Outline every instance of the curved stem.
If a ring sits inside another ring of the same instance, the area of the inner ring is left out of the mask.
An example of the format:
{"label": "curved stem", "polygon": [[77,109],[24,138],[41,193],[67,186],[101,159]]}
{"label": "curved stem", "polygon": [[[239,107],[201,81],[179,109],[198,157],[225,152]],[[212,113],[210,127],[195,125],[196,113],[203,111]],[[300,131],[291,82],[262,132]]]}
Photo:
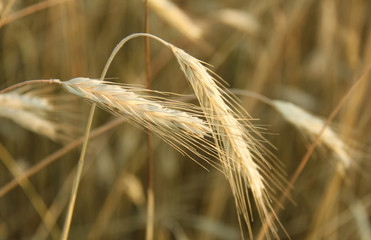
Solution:
{"label": "curved stem", "polygon": [[42,79],[44,80],[31,80],[23,82],[16,84],[13,85],[0,91],[0,94],[2,94],[12,90],[16,88],[31,84],[38,83],[48,83],[53,84],[51,83],[61,84],[60,80],[56,79],[52,79],[46,80]]}
{"label": "curved stem", "polygon": [[103,71],[100,79],[103,80],[105,77],[107,73],[108,69],[117,53],[122,47],[125,43],[134,38],[141,37],[148,37],[154,39],[158,41],[167,47],[171,45],[171,44],[160,38],[154,35],[147,33],[135,33],[126,37],[119,42],[114,49],[111,54],[107,61]]}
{"label": "curved stem", "polygon": [[247,90],[238,89],[230,88],[232,89],[228,89],[228,91],[236,95],[240,95],[250,97],[264,103],[273,107],[274,107],[274,105],[273,101],[269,98],[261,94]]}

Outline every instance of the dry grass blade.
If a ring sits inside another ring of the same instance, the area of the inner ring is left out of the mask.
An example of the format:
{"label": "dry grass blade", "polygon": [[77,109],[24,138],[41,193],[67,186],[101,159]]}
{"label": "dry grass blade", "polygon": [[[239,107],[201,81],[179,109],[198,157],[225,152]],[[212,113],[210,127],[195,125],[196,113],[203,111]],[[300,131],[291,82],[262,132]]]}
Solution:
{"label": "dry grass blade", "polygon": [[360,239],[364,240],[369,239],[371,238],[371,227],[369,218],[367,214],[367,207],[361,201],[357,200],[353,205],[351,208],[352,214],[354,215],[354,219],[356,220],[358,228]]}
{"label": "dry grass blade", "polygon": [[[80,146],[83,142],[83,137],[74,141],[63,147],[47,157],[41,160],[35,165],[26,171],[20,176],[14,179],[10,182],[0,188],[0,198],[1,198],[18,185],[23,181],[28,178],[34,175],[54,162],[64,155],[68,153],[74,149]],[[124,121],[120,119],[115,119],[106,124],[92,131],[91,136],[90,134],[89,139],[94,138],[119,125],[123,123]]]}
{"label": "dry grass blade", "polygon": [[116,181],[109,193],[104,203],[104,204],[99,212],[95,222],[87,238],[89,240],[101,239],[105,229],[109,224],[111,218],[114,213],[115,209],[121,202],[120,196],[125,193],[131,200],[134,203],[138,206],[143,205],[145,201],[144,189],[141,183],[136,176],[125,171],[123,171],[120,176]]}
{"label": "dry grass blade", "polygon": [[168,0],[148,0],[149,5],[156,14],[170,25],[172,26],[186,37],[194,41],[200,40],[202,38],[203,30],[195,23],[179,8],[175,4]]}
{"label": "dry grass blade", "polygon": [[41,10],[49,8],[55,5],[60,4],[69,0],[48,0],[30,6],[17,12],[13,13],[6,17],[0,19],[0,28],[1,28],[5,25],[14,21],[22,18],[26,16],[37,12]]}
{"label": "dry grass blade", "polygon": [[220,22],[230,26],[237,29],[242,32],[255,36],[257,35],[260,29],[261,28],[259,22],[252,15],[247,13],[244,11],[233,9],[222,9],[224,10],[217,11],[215,14],[215,18],[220,21]]}
{"label": "dry grass blade", "polygon": [[[175,46],[170,45],[170,47],[176,57],[181,68],[192,87],[202,107],[208,116],[214,116],[208,119],[217,135],[213,136],[216,144],[226,152],[219,155],[223,170],[230,183],[236,202],[239,211],[243,216],[248,226],[250,238],[253,236],[250,221],[252,221],[251,205],[246,187],[250,187],[261,218],[263,222],[269,222],[269,214],[272,209],[269,191],[270,186],[267,184],[271,179],[273,184],[278,182],[275,177],[269,174],[271,167],[262,155],[266,150],[256,138],[261,136],[251,123],[246,120],[242,125],[239,120],[243,111],[233,99],[231,98],[223,97],[225,90],[218,86],[216,80],[209,74],[209,70],[201,64],[199,60],[191,56]],[[273,221],[271,224],[271,232],[275,238],[278,238],[276,225]],[[229,106],[234,104],[237,104],[235,108]],[[249,131],[257,135],[253,137]],[[277,187],[282,189],[282,185]]]}
{"label": "dry grass blade", "polygon": [[[58,239],[59,233],[59,229],[51,224],[46,218],[47,209],[48,209],[46,204],[40,195],[35,187],[27,177],[21,182],[19,183],[21,187],[29,199],[37,213],[38,213],[44,224],[47,230],[51,235],[53,239]],[[15,178],[17,178],[23,175],[23,170],[19,166],[14,158],[10,154],[2,144],[0,141],[0,158],[3,164],[5,165]]]}
{"label": "dry grass blade", "polygon": [[55,141],[63,141],[70,140],[73,135],[77,132],[77,129],[71,124],[74,119],[73,114],[73,108],[67,106],[67,102],[72,99],[65,96],[58,97],[54,95],[49,87],[45,88],[40,88],[25,86],[2,94],[0,94],[0,118],[4,118],[9,119],[26,129],[45,136]]}

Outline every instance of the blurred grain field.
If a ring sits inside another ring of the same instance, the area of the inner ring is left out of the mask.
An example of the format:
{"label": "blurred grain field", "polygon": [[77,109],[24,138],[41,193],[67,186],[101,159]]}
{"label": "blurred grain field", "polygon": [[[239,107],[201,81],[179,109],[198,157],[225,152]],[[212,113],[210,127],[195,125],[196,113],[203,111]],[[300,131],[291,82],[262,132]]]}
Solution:
{"label": "blurred grain field", "polygon": [[[304,156],[324,123],[352,86],[371,64],[371,2],[367,0],[313,0],[261,1],[149,0],[149,32],[175,45],[210,65],[211,70],[223,79],[248,113],[257,119],[254,123],[276,148],[272,150],[285,167],[287,183],[294,176]],[[0,5],[0,90],[17,83],[34,79],[57,79],[66,80],[78,77],[98,78],[112,50],[120,40],[130,34],[144,31],[144,1],[124,0],[53,0],[37,1],[1,0]],[[286,200],[276,212],[282,225],[292,239],[371,239],[371,164],[371,98],[370,75],[364,76],[330,124],[331,131],[325,133],[290,191],[291,202]],[[56,108],[52,118],[68,122],[74,130],[67,140],[57,141],[25,129],[15,122],[1,116],[7,103],[0,102],[0,239],[59,239],[62,230],[71,187],[80,151],[77,141],[83,134],[90,106],[86,102],[66,97],[62,111],[70,111],[61,117],[62,109]],[[121,123],[104,131],[89,142],[83,174],[76,202],[69,239],[144,239],[146,224],[147,149],[146,133],[126,123]],[[210,166],[208,172],[158,138],[153,137],[155,212],[155,226],[154,239],[240,239],[240,229],[234,199],[225,176]],[[152,89],[182,94],[193,93],[170,50],[151,40],[150,45]],[[138,38],[128,42],[118,54],[108,71],[107,80],[129,84],[145,85],[145,67],[144,38]],[[57,151],[75,142],[75,146],[48,165],[35,171],[28,181],[23,180],[19,186],[9,187],[10,183]],[[252,205],[253,216],[252,231],[256,239],[266,239],[256,207]],[[114,116],[97,109],[93,125],[93,130],[115,120]],[[279,100],[294,104],[311,113],[315,120],[285,105],[284,110],[292,110],[287,117],[278,106]],[[252,93],[266,97],[278,105],[266,103]],[[283,229],[278,230],[279,235],[283,240],[288,238]],[[282,193],[278,191],[274,197],[279,199]],[[52,94],[64,92],[56,88]]]}

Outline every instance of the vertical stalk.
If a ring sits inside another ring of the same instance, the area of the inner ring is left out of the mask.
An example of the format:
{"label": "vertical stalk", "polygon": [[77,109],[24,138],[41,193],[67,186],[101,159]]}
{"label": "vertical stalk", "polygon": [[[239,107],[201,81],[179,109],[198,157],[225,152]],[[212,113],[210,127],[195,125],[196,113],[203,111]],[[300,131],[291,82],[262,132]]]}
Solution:
{"label": "vertical stalk", "polygon": [[[152,137],[152,133],[148,130],[147,137],[147,143],[148,149],[147,153],[148,171],[147,203],[147,213],[146,234],[146,240],[152,240],[154,237],[154,201],[153,178],[153,160]],[[147,89],[151,89],[150,63],[149,42],[149,38],[148,35],[145,39],[145,53],[146,83]],[[148,5],[148,0],[145,0],[145,33],[149,33]]]}
{"label": "vertical stalk", "polygon": [[87,148],[87,146],[89,138],[90,130],[92,125],[96,104],[93,104],[91,108],[86,128],[84,140],[82,149],[80,155],[77,168],[75,177],[71,192],[71,194],[67,211],[67,213],[65,221],[61,238],[61,240],[67,240],[68,238],[71,223],[74,210],[75,203],[81,177],[85,160],[85,156]]}

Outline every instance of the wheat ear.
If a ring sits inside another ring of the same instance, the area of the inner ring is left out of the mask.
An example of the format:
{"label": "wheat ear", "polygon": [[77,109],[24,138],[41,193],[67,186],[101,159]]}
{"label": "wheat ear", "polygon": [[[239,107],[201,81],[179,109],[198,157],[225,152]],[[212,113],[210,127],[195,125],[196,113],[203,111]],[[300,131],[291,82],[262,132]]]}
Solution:
{"label": "wheat ear", "polygon": [[57,97],[51,93],[51,87],[45,87],[39,88],[27,86],[25,86],[0,94],[0,117],[9,119],[26,129],[45,136],[55,141],[65,141],[71,139],[75,132],[77,131],[71,122],[74,118],[71,110],[66,103],[72,99],[65,98],[61,96]]}
{"label": "wheat ear", "polygon": [[[324,127],[325,123],[321,118],[314,115],[308,112],[296,105],[292,103],[284,101],[278,100],[273,100],[272,103],[275,108],[284,118],[286,120],[298,129],[305,133],[309,137],[313,138],[317,137],[323,127]],[[350,149],[345,142],[343,142],[336,132],[329,126],[324,131],[322,135],[319,143],[325,146],[332,151],[337,160],[336,165],[338,171],[343,172],[350,167],[352,163],[351,160],[352,159],[351,154],[348,149]]]}
{"label": "wheat ear", "polygon": [[135,88],[117,84],[110,82],[86,78],[76,78],[68,81],[62,82],[62,86],[69,92],[96,104],[103,109],[126,120],[130,123],[137,127],[148,129],[181,152],[183,154],[190,156],[183,148],[185,148],[213,165],[199,150],[204,147],[211,148],[210,154],[212,155],[213,147],[205,138],[212,135],[212,130],[207,122],[201,119],[203,115],[202,111],[193,105],[170,100],[155,96],[153,94],[159,94],[159,92],[151,91],[152,95],[144,94],[149,91],[141,88]]}
{"label": "wheat ear", "polygon": [[[275,177],[271,178],[267,172],[271,167],[261,154],[265,151],[262,146],[247,130],[261,136],[251,123],[247,120],[241,125],[240,120],[242,111],[238,105],[231,98],[223,97],[225,90],[218,86],[217,81],[209,74],[209,70],[197,59],[191,56],[175,46],[170,45],[170,47],[176,57],[181,68],[192,87],[202,107],[208,116],[214,116],[208,119],[217,134],[213,136],[216,144],[222,148],[226,154],[219,155],[224,173],[229,181],[235,198],[238,209],[243,216],[248,226],[250,236],[252,239],[252,231],[249,223],[252,219],[251,208],[246,187],[250,187],[256,204],[258,208],[259,215],[263,222],[270,221],[269,214],[272,211],[271,202],[267,185],[267,180],[275,180]],[[271,222],[271,232],[275,238],[278,238],[275,222]],[[230,107],[233,103],[237,106],[234,108]]]}

